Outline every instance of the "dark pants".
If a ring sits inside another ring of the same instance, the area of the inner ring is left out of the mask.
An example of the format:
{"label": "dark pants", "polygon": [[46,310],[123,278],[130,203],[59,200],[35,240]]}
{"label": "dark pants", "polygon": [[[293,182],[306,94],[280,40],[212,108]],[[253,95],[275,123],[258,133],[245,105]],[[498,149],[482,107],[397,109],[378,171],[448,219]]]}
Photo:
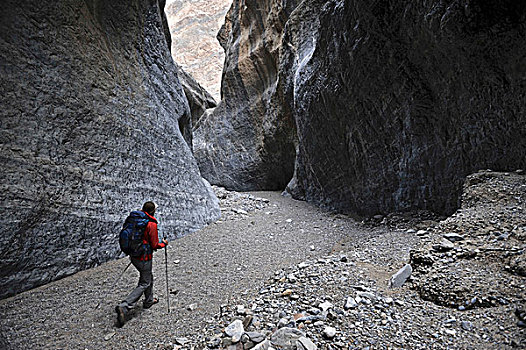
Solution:
{"label": "dark pants", "polygon": [[153,302],[153,283],[152,264],[152,260],[148,261],[142,261],[137,258],[132,257],[131,261],[140,274],[138,286],[126,297],[119,306],[123,307],[125,311],[130,310],[140,298],[143,293],[145,297],[143,305],[150,306]]}

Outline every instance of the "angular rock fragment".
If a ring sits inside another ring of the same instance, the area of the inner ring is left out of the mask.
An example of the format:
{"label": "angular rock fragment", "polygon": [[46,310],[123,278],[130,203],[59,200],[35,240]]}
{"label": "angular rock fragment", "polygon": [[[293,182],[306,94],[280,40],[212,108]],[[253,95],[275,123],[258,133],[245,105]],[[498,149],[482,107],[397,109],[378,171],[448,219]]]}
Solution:
{"label": "angular rock fragment", "polygon": [[274,333],[272,335],[270,341],[271,345],[281,349],[288,350],[294,350],[296,347],[296,341],[305,336],[303,332],[295,328],[284,327],[284,328],[279,329]]}
{"label": "angular rock fragment", "polygon": [[315,350],[319,349],[317,347],[309,338],[305,337],[301,337],[297,340],[296,347],[297,345],[297,350]]}
{"label": "angular rock fragment", "polygon": [[244,329],[243,324],[241,320],[236,320],[230,324],[225,330],[225,333],[232,338],[232,342],[235,343],[239,342],[244,332]]}
{"label": "angular rock fragment", "polygon": [[411,265],[407,264],[395,274],[392,276],[389,283],[391,288],[398,288],[402,286],[412,274],[412,269]]}

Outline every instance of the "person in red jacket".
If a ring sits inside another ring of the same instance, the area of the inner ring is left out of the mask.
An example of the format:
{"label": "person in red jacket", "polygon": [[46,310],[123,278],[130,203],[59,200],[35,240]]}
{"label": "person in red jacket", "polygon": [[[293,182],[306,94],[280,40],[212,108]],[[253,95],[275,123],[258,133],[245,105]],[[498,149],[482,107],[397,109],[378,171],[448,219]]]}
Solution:
{"label": "person in red jacket", "polygon": [[150,219],[145,229],[143,243],[146,248],[145,253],[137,257],[131,257],[131,262],[138,271],[140,275],[138,285],[115,309],[117,315],[117,319],[120,327],[124,326],[126,314],[133,308],[135,304],[144,293],[143,309],[147,309],[158,302],[158,298],[153,298],[153,282],[152,265],[153,251],[159,249],[165,248],[168,243],[165,238],[159,243],[158,230],[158,223],[154,216],[157,206],[154,202],[149,201],[143,204],[142,210]]}

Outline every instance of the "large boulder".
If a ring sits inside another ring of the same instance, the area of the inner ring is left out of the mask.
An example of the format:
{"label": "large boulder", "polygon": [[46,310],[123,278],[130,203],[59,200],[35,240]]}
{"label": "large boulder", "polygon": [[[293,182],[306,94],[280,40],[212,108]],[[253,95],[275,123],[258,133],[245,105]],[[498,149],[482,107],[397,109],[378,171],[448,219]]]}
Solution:
{"label": "large boulder", "polygon": [[218,38],[226,53],[221,89],[222,99],[216,108],[206,112],[194,127],[194,152],[203,176],[212,183],[236,190],[283,189],[292,176],[295,156],[294,133],[294,121],[291,113],[276,115],[277,107],[282,101],[278,87],[278,65],[282,31],[288,17],[295,7],[287,2],[268,0],[261,1],[251,0],[243,1],[235,0],[225,19],[225,23],[218,34]]}
{"label": "large boulder", "polygon": [[286,190],[296,198],[306,200],[327,208],[367,215],[423,208],[448,215],[458,207],[463,180],[467,174],[482,168],[512,170],[526,167],[526,96],[524,92],[526,40],[525,3],[511,0],[478,2],[458,0],[415,2],[330,0],[282,1],[258,1],[259,7],[246,0],[243,8],[236,0],[226,19],[225,28],[219,35],[227,52],[223,78],[223,99],[214,111],[206,114],[199,123],[194,145],[199,164],[204,176],[212,182],[236,189],[276,189],[290,173],[292,147],[296,146],[294,175]]}
{"label": "large boulder", "polygon": [[113,1],[93,0],[45,1],[13,0],[3,2],[0,23],[0,77],[2,182],[0,196],[0,246],[0,297],[4,297],[102,263],[120,255],[117,236],[126,215],[150,199],[159,203],[160,233],[172,239],[201,228],[220,216],[218,202],[210,187],[201,177],[195,160],[178,127],[178,119],[190,113],[167,43],[168,28],[163,16],[164,1]]}

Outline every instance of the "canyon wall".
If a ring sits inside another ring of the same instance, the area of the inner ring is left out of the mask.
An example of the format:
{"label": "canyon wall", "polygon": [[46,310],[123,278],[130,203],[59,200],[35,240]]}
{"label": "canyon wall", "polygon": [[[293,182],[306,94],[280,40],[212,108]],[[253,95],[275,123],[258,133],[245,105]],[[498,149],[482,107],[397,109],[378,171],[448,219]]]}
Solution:
{"label": "canyon wall", "polygon": [[[526,4],[510,0],[478,2],[462,0],[385,1],[377,2],[342,0],[306,0],[301,2],[269,0],[254,5],[251,1],[235,1],[220,35],[227,53],[223,78],[223,99],[215,110],[201,118],[194,145],[200,168],[207,179],[214,183],[245,190],[274,189],[290,171],[288,165],[294,162],[294,174],[286,189],[293,196],[331,209],[369,215],[401,210],[424,209],[450,214],[458,205],[463,181],[466,175],[479,169],[512,170],[526,167],[526,24]],[[280,159],[281,167],[268,166],[270,159]],[[298,153],[291,157],[291,145]]]}
{"label": "canyon wall", "polygon": [[164,1],[110,1],[94,0],[40,1],[5,1],[0,16],[0,77],[1,129],[0,143],[2,167],[0,234],[0,298],[68,275],[116,257],[120,254],[117,236],[123,221],[131,210],[139,209],[145,200],[155,200],[159,205],[160,234],[172,239],[203,227],[220,216],[218,202],[209,185],[201,177],[195,160],[179,129],[178,119],[189,118],[190,110],[177,76],[167,41],[169,33],[163,11]]}
{"label": "canyon wall", "polygon": [[212,95],[215,100],[220,100],[221,74],[225,56],[224,51],[216,39],[216,35],[224,21],[225,16],[233,0],[168,0],[166,4],[166,14],[172,37],[172,55],[175,61],[202,86]]}
{"label": "canyon wall", "polygon": [[450,213],[458,207],[463,181],[466,175],[479,169],[512,170],[526,167],[526,4],[512,1],[422,1],[412,2],[386,1],[374,3],[348,0],[341,1],[317,2],[315,19],[305,26],[305,18],[312,17],[313,8],[300,6],[291,20],[283,39],[280,71],[288,82],[285,93],[293,101],[299,144],[294,177],[289,189],[293,195],[338,210],[349,210],[368,215],[399,210],[426,209],[441,213]]}
{"label": "canyon wall", "polygon": [[[230,189],[239,190],[283,189],[293,175],[293,167],[295,155],[294,136],[294,123],[292,113],[286,113],[276,105],[284,101],[278,86],[278,66],[282,30],[295,4],[271,0],[259,1],[254,0],[240,1],[235,0],[228,12],[218,38],[226,53],[222,82],[222,99],[216,108],[205,113],[194,127],[194,152],[203,176],[213,184],[219,184]],[[278,109],[283,113],[277,115]]]}

